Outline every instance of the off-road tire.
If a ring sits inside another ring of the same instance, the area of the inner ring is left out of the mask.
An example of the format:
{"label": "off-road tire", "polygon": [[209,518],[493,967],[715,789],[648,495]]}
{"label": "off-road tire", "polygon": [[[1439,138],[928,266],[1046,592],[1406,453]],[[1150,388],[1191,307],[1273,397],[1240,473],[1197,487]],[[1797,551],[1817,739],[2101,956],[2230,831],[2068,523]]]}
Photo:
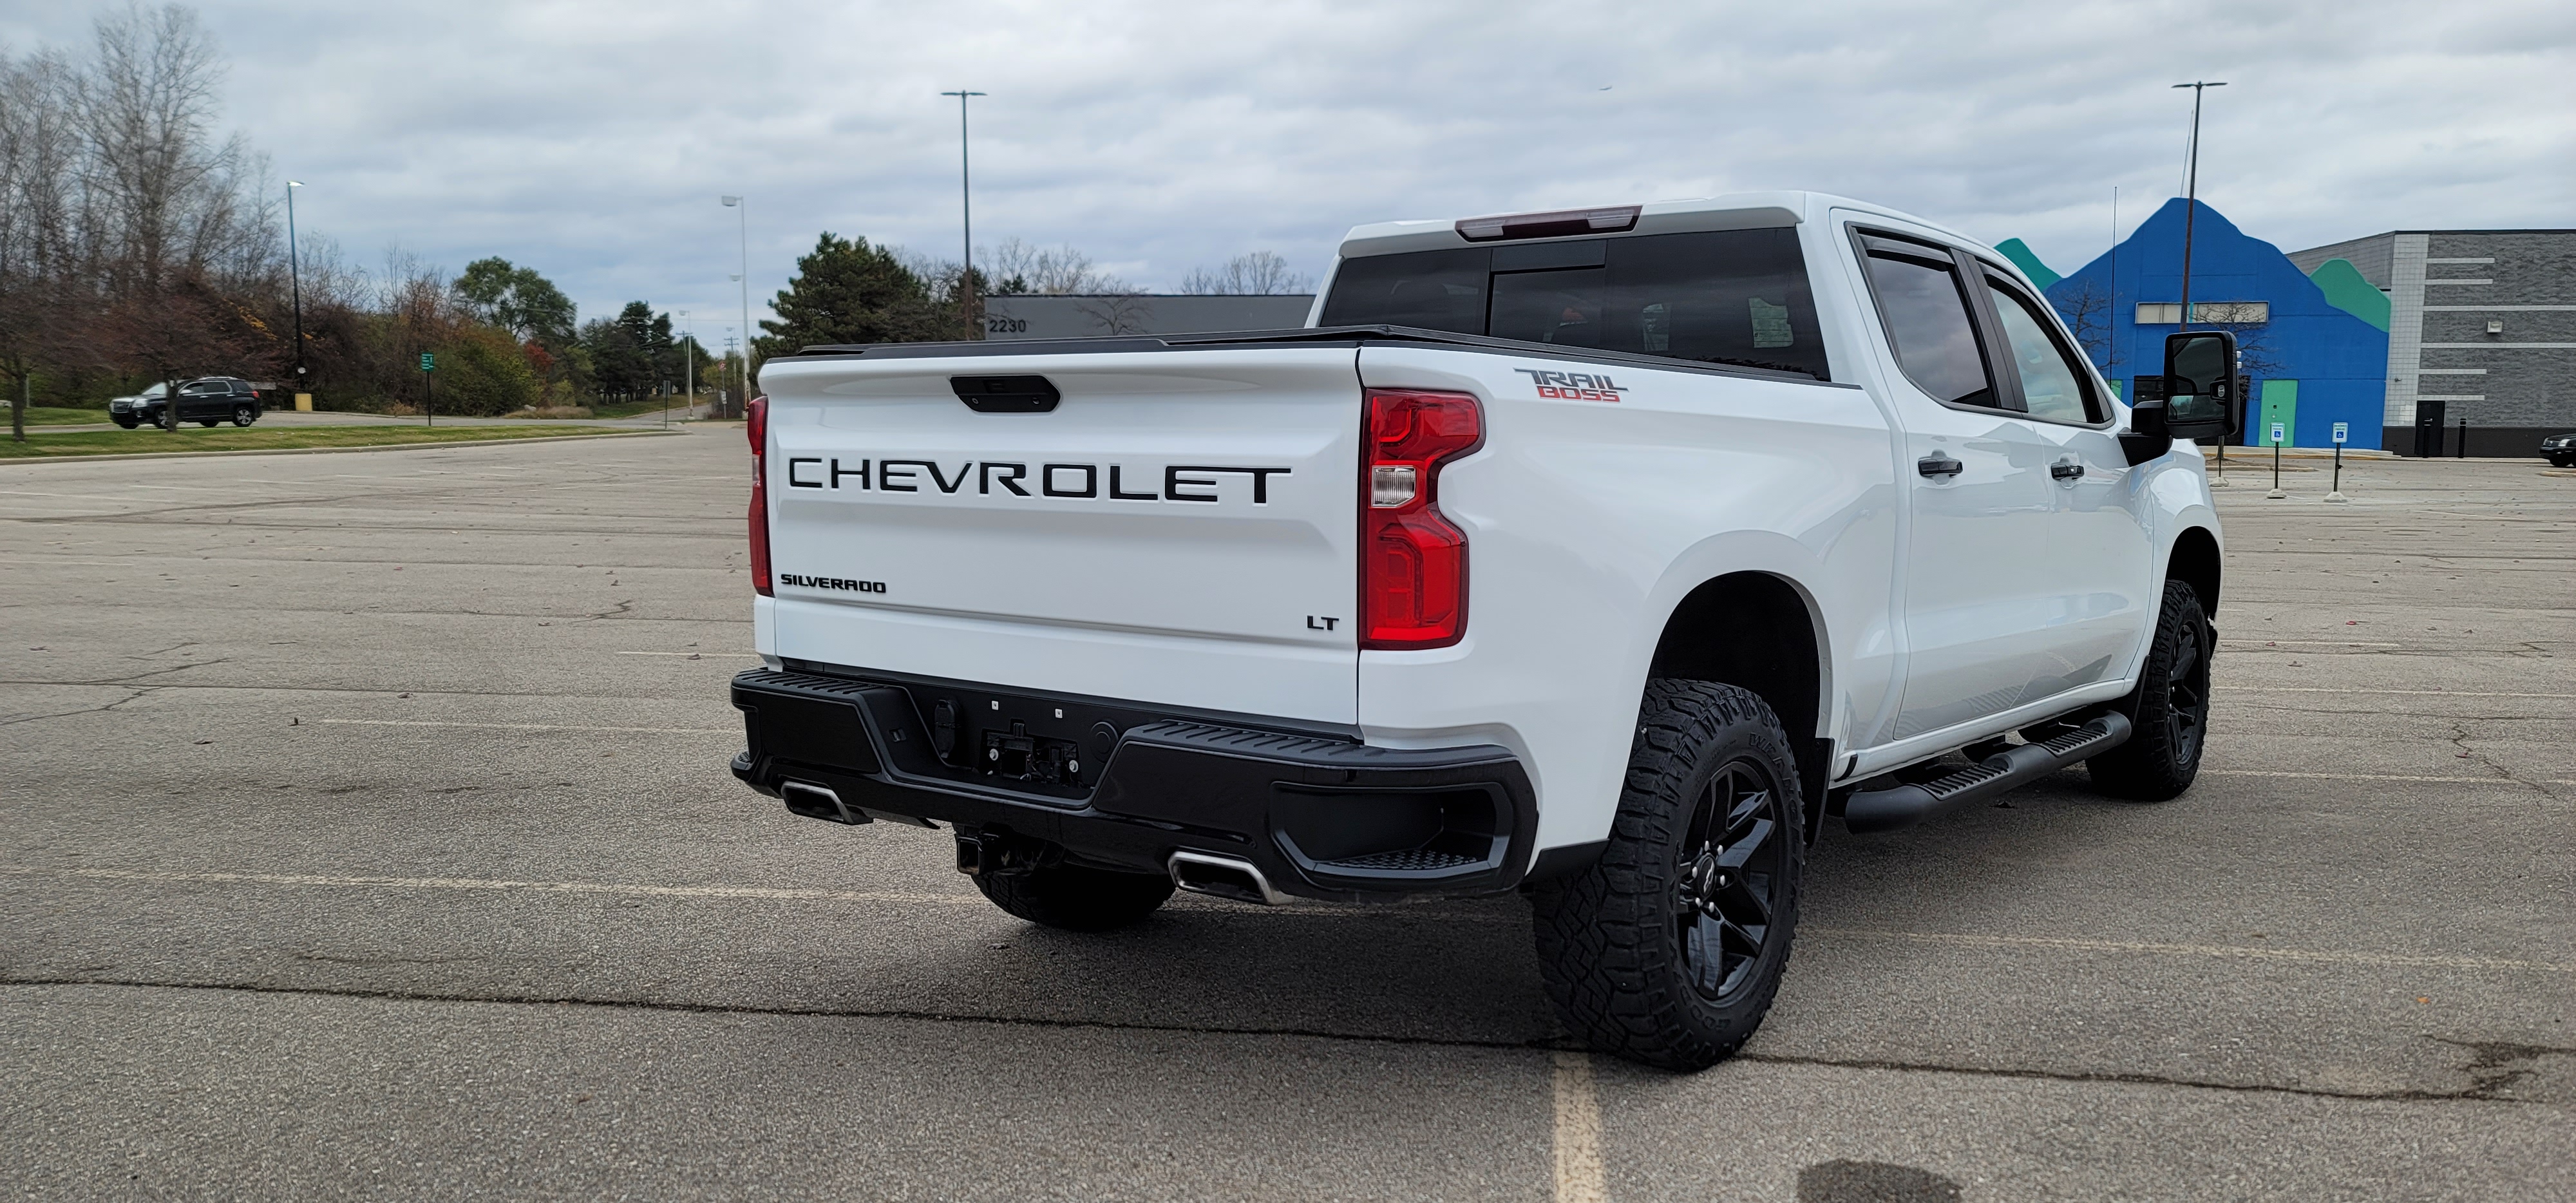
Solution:
{"label": "off-road tire", "polygon": [[1021,874],[986,873],[975,876],[977,886],[991,902],[1012,915],[1045,926],[1074,931],[1106,931],[1138,923],[1160,907],[1174,892],[1174,882],[1166,875],[1117,872],[1060,863]]}
{"label": "off-road tire", "polygon": [[2169,581],[2165,586],[2158,623],[2138,687],[2119,707],[2132,718],[2134,732],[2127,742],[2086,762],[2094,790],[2107,796],[2136,801],[2165,801],[2184,793],[2194,782],[2207,741],[2210,661],[2215,648],[2214,632],[2194,588],[2182,581]]}
{"label": "off-road tire", "polygon": [[[1605,852],[1586,870],[1532,889],[1535,939],[1543,982],[1560,1019],[1575,1037],[1598,1051],[1679,1072],[1700,1070],[1733,1054],[1756,1031],[1774,1000],[1794,935],[1804,851],[1804,809],[1792,744],[1779,720],[1759,696],[1738,687],[1690,680],[1656,679],[1647,684],[1623,790]],[[1722,773],[1739,774],[1758,768],[1776,790],[1776,827],[1767,836],[1770,896],[1769,922],[1759,951],[1743,962],[1743,975],[1715,998],[1693,983],[1693,958],[1678,924],[1695,921],[1680,907],[1691,869],[1682,862],[1694,815]]]}

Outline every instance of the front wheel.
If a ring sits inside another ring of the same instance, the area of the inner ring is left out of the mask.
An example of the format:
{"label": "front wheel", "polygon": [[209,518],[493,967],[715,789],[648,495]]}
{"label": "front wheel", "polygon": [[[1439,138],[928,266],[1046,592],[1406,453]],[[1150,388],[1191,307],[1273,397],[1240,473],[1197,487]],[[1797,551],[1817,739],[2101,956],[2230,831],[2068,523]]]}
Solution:
{"label": "front wheel", "polygon": [[1145,919],[1174,893],[1174,882],[1166,875],[1119,872],[1058,863],[1019,874],[983,873],[973,879],[989,901],[1012,915],[1046,926],[1075,931],[1103,931],[1128,926]]}
{"label": "front wheel", "polygon": [[1584,872],[1536,887],[1532,895],[1541,977],[1562,1023],[1593,1049],[1682,1072],[1702,1069],[1734,1053],[1761,1024],[1779,988],[1797,919],[1804,846],[1800,782],[1788,734],[1763,699],[1737,686],[1659,678],[1648,683],[1622,795],[1605,852]]}
{"label": "front wheel", "polygon": [[2137,688],[2121,707],[2133,715],[2134,733],[2125,744],[2089,759],[2086,766],[2096,791],[2112,797],[2141,801],[2165,801],[2182,794],[2194,782],[2206,743],[2214,633],[2193,587],[2174,580],[2166,584],[2157,627]]}
{"label": "front wheel", "polygon": [[252,407],[247,405],[241,405],[234,408],[231,420],[238,427],[248,427],[257,419],[258,415]]}

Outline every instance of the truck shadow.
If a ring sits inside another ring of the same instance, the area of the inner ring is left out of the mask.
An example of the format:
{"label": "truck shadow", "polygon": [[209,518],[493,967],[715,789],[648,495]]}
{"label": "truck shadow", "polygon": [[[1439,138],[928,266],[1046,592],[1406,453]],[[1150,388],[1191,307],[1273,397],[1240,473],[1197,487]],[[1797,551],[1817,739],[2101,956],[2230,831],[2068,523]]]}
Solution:
{"label": "truck shadow", "polygon": [[[1519,896],[1372,907],[1303,905],[1266,908],[1182,895],[1147,922],[1125,931],[1085,935],[1036,927],[991,910],[950,938],[897,951],[900,973],[874,973],[865,993],[919,1011],[1124,1027],[1320,1034],[1406,1041],[1532,1046],[1562,1038],[1537,975],[1527,902]],[[2083,847],[2139,808],[2103,801],[2084,791],[2081,774],[2063,774],[2006,797],[2007,807],[1950,815],[1907,833],[1855,840],[1832,821],[1811,854],[1803,924],[1826,941],[1832,929],[1983,930],[1989,917],[2022,909],[2047,888],[2032,868],[2084,861]],[[1830,1004],[1812,988],[1801,989],[1795,960],[1781,1008]]]}

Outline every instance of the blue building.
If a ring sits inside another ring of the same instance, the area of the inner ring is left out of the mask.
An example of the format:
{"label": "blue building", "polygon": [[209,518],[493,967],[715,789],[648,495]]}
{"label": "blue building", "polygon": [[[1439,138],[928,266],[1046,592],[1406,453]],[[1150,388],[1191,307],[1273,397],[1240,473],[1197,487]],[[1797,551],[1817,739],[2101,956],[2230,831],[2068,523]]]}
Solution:
{"label": "blue building", "polygon": [[[2350,448],[2381,447],[2389,357],[2389,301],[2340,258],[2321,263],[2312,277],[2272,244],[2250,237],[2204,202],[2193,219],[2191,288],[2194,326],[2235,332],[2252,386],[2242,442],[2267,446],[2271,426],[2278,423],[2289,446],[2327,447],[2335,423],[2346,423]],[[2180,329],[2181,275],[2185,222],[2190,202],[2172,199],[2110,252],[2052,283],[2018,240],[2007,244],[2047,294],[2103,372],[2125,396],[2137,396],[2138,378],[2161,374],[2164,337]]]}

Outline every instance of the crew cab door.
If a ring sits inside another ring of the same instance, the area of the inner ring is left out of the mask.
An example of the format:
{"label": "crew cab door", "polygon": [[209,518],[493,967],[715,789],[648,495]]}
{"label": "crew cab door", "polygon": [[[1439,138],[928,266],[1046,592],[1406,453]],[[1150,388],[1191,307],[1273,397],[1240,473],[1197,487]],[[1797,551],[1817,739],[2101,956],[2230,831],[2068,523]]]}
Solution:
{"label": "crew cab door", "polygon": [[1894,738],[1901,740],[1991,716],[2030,700],[2033,683],[2060,676],[2052,647],[2039,633],[2058,587],[2046,556],[2056,504],[2049,470],[2062,449],[2007,401],[2015,395],[2011,363],[1987,333],[1981,270],[1968,255],[1940,244],[1870,231],[1856,234],[1855,243],[1876,308],[1890,371],[1884,372],[1900,424],[1910,521],[1902,603],[1907,642],[1905,678]]}
{"label": "crew cab door", "polygon": [[2160,581],[2138,470],[2130,466],[2117,443],[2113,413],[2089,369],[2037,296],[1990,270],[1983,275],[1999,331],[1998,343],[2009,353],[2024,412],[2053,449],[2048,466],[2055,506],[2047,542],[2048,625],[2042,630],[2053,650],[2053,677],[2034,683],[2034,697],[2118,677],[2160,604]]}

